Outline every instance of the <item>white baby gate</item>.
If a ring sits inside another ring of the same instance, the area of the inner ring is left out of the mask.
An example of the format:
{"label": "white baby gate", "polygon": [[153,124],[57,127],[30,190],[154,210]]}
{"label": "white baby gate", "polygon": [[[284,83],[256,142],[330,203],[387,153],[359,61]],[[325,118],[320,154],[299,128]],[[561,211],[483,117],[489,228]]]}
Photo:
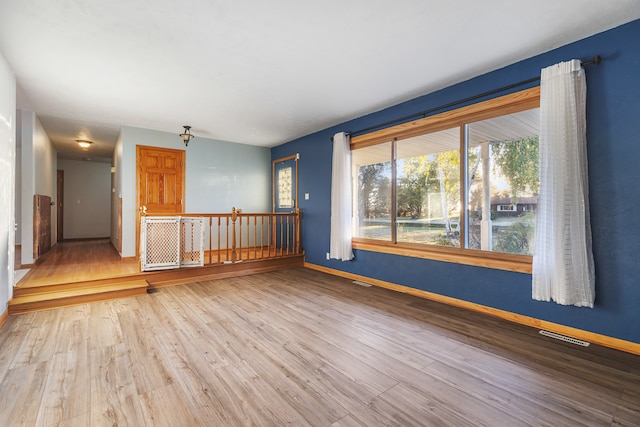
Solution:
{"label": "white baby gate", "polygon": [[142,216],[141,221],[141,271],[148,271],[187,267],[204,266],[204,217],[164,217]]}

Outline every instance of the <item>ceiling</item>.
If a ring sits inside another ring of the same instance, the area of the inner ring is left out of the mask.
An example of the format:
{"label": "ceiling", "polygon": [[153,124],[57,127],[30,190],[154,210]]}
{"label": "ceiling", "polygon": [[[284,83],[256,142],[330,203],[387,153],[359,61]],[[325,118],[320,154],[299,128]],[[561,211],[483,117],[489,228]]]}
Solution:
{"label": "ceiling", "polygon": [[[18,108],[34,110],[62,158],[109,161],[121,126],[132,126],[176,133],[177,139],[183,125],[191,125],[196,138],[201,137],[270,147],[465,80],[633,20],[640,18],[640,0],[543,0],[520,2],[509,0],[400,0],[329,0],[310,2],[295,0],[180,0],[58,0],[0,0],[0,51],[16,75]],[[95,142],[88,151],[80,151],[74,140],[89,139]]]}

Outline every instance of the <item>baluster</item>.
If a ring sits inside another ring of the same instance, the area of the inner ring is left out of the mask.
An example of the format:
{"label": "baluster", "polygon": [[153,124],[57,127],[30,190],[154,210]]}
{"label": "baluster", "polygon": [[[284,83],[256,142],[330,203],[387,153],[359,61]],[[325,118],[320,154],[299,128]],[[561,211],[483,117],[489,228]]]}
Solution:
{"label": "baluster", "polygon": [[237,258],[236,249],[236,223],[238,216],[238,212],[234,206],[232,209],[232,213],[231,217],[232,221],[232,251],[231,258],[232,256],[231,262],[235,262]]}
{"label": "baluster", "polygon": [[284,217],[282,216],[280,216],[280,245],[281,243],[280,254],[282,256],[284,256]]}
{"label": "baluster", "polygon": [[221,261],[221,218],[222,217],[218,216],[217,239],[217,254],[218,254],[217,258],[217,262],[220,263]]}
{"label": "baluster", "polygon": [[242,217],[239,217],[239,224],[237,228],[238,230],[238,240],[239,244],[238,251],[238,260],[241,260],[243,256],[242,253]]}
{"label": "baluster", "polygon": [[208,264],[210,265],[212,264],[212,260],[213,240],[213,234],[212,236],[213,228],[212,230],[213,224],[213,217],[209,215],[209,249]]}
{"label": "baluster", "polygon": [[230,224],[230,217],[226,217],[226,254],[225,261],[229,261],[230,260],[229,251],[229,244]]}
{"label": "baluster", "polygon": [[257,216],[258,215],[254,216],[254,259],[257,259]]}
{"label": "baluster", "polygon": [[286,217],[286,250],[287,256],[290,252],[290,219],[291,217],[289,213]]}
{"label": "baluster", "polygon": [[260,237],[260,244],[261,254],[261,258],[264,258],[264,215],[261,215],[261,225],[260,232],[261,230]]}
{"label": "baluster", "polygon": [[297,254],[301,253],[300,240],[300,219],[301,213],[300,208],[296,208],[295,227],[295,253]]}
{"label": "baluster", "polygon": [[271,250],[273,237],[272,228],[273,217],[274,216],[270,215],[267,218],[268,222],[267,229],[268,236],[267,240],[268,248],[268,257],[271,257]]}
{"label": "baluster", "polygon": [[248,216],[244,219],[246,219],[246,234],[245,232],[246,238],[245,236],[246,242],[246,247],[245,245],[246,251],[246,258],[244,259],[249,259],[250,255],[250,216]]}

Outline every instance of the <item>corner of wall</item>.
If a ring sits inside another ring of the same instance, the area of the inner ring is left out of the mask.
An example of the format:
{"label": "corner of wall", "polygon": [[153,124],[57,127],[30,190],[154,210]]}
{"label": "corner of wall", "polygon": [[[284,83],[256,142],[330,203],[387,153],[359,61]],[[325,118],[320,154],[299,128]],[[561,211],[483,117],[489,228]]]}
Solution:
{"label": "corner of wall", "polygon": [[15,200],[15,176],[16,124],[17,117],[16,104],[16,82],[14,74],[2,55],[0,53],[0,164],[4,165],[0,169],[0,185],[5,190],[0,192],[0,205],[4,207],[0,211],[0,254],[4,254],[0,261],[0,327],[6,319],[6,310],[7,304],[13,293],[14,277],[14,238],[15,210],[14,206]]}

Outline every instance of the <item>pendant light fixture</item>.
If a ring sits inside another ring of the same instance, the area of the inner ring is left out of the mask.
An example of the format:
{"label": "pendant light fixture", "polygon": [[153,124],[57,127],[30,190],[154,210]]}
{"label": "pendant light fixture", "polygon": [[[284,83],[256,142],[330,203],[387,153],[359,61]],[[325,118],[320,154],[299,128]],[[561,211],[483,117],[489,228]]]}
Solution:
{"label": "pendant light fixture", "polygon": [[76,140],[76,141],[80,147],[84,149],[88,149],[91,146],[92,142],[93,141],[85,140]]}
{"label": "pendant light fixture", "polygon": [[195,136],[190,133],[191,126],[185,125],[184,126],[184,132],[179,135],[182,139],[186,147],[187,145],[188,147],[189,140]]}

